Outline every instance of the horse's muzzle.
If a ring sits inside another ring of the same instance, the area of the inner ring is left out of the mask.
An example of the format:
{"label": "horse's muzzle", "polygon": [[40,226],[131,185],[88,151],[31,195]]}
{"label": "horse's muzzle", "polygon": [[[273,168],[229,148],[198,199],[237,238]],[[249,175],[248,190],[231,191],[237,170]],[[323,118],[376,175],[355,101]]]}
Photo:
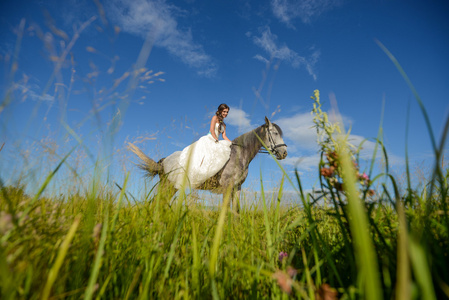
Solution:
{"label": "horse's muzzle", "polygon": [[275,150],[277,159],[280,160],[285,159],[287,156],[287,147],[285,146],[281,146],[283,147],[280,147]]}

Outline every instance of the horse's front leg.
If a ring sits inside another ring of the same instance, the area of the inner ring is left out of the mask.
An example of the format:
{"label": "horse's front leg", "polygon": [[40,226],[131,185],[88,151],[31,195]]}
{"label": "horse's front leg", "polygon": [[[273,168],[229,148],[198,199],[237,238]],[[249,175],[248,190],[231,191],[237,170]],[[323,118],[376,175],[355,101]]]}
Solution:
{"label": "horse's front leg", "polygon": [[241,186],[233,186],[235,187],[230,187],[226,189],[226,190],[223,194],[223,205],[227,205],[228,208],[234,212],[238,214],[240,210],[240,204],[239,197],[241,189]]}
{"label": "horse's front leg", "polygon": [[227,209],[231,209],[233,205],[233,189],[232,187],[228,187],[223,191],[222,196],[222,205],[227,207]]}
{"label": "horse's front leg", "polygon": [[[233,205],[232,204],[232,208],[238,215],[240,212],[240,197],[241,185],[234,187],[232,192],[232,196],[231,200]],[[235,199],[235,204],[234,202]]]}

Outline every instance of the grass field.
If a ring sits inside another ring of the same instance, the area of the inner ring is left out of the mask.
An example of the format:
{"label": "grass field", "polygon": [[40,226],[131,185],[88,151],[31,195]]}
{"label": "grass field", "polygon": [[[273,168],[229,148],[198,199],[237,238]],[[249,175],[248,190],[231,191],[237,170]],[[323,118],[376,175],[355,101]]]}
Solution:
{"label": "grass field", "polygon": [[[283,177],[275,197],[266,197],[262,192],[257,204],[245,205],[237,215],[225,205],[214,209],[207,208],[193,196],[180,193],[171,200],[163,190],[156,188],[143,199],[132,199],[127,191],[127,178],[120,185],[122,191],[113,191],[94,180],[87,191],[62,193],[58,196],[47,197],[43,192],[57,173],[59,165],[34,195],[26,195],[24,185],[2,186],[0,197],[0,282],[2,299],[143,299],[154,298],[171,299],[190,298],[213,299],[281,299],[285,298],[314,299],[440,299],[449,297],[449,258],[448,169],[437,163],[428,181],[418,189],[409,185],[401,195],[395,177],[387,171],[377,176],[358,173],[357,151],[350,151],[338,125],[330,123],[319,102],[319,92],[315,90],[314,101],[315,124],[322,153],[320,184],[317,193],[304,194],[298,172],[295,178]],[[285,184],[296,186],[300,207],[287,207],[281,200]],[[379,150],[388,158],[379,140]],[[436,161],[441,162],[437,149]]]}

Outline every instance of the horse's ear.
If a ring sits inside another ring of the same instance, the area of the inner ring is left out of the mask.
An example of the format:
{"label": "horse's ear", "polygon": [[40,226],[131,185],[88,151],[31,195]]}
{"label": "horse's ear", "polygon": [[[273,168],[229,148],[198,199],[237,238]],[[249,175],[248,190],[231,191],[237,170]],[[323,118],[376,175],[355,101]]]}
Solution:
{"label": "horse's ear", "polygon": [[272,124],[270,120],[265,116],[265,124],[269,129],[272,125]]}
{"label": "horse's ear", "polygon": [[270,125],[271,122],[269,120],[265,115],[265,119],[266,125]]}

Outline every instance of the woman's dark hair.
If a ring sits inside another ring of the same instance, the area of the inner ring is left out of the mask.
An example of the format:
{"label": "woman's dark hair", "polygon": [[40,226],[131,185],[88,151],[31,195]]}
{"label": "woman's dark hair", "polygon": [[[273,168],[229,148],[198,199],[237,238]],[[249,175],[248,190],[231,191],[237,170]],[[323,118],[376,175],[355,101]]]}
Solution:
{"label": "woman's dark hair", "polygon": [[228,105],[224,103],[223,103],[219,105],[216,112],[216,115],[219,121],[220,125],[219,132],[222,133],[226,127],[226,125],[223,121],[222,111],[226,109],[230,110]]}

